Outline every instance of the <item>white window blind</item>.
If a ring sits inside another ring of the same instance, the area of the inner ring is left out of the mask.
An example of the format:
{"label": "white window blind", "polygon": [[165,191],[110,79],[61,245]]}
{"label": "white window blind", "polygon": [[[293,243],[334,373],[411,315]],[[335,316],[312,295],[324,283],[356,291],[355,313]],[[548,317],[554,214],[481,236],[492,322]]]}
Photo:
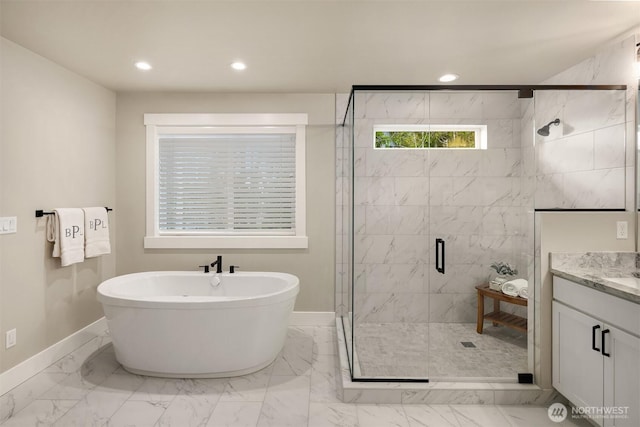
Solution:
{"label": "white window blind", "polygon": [[280,114],[145,114],[147,161],[146,222],[145,248],[155,249],[186,248],[200,249],[215,248],[245,248],[262,249],[307,248],[306,224],[305,133],[307,115],[302,113]]}
{"label": "white window blind", "polygon": [[159,153],[158,224],[161,232],[206,232],[228,234],[248,234],[295,235],[296,181],[295,133],[272,133],[268,134],[217,134],[198,136],[169,136],[159,138]]}

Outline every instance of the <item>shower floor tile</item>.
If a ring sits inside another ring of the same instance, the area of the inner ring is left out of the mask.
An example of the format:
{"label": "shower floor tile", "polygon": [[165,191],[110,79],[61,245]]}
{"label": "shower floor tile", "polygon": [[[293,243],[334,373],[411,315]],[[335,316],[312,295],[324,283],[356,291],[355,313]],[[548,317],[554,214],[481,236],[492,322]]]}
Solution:
{"label": "shower floor tile", "polygon": [[521,372],[527,372],[527,335],[502,327],[486,326],[483,334],[476,333],[476,323],[369,323],[357,325],[355,333],[355,349],[362,377],[431,378],[463,378],[467,377],[514,378]]}

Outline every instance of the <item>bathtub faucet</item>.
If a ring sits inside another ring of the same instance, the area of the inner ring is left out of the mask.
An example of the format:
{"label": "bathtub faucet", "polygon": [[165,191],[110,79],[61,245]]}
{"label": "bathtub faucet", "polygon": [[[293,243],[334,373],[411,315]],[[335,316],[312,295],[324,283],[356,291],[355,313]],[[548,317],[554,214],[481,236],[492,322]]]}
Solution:
{"label": "bathtub faucet", "polygon": [[211,267],[216,267],[216,273],[221,273],[223,272],[222,267],[222,256],[217,256],[215,262],[211,263]]}

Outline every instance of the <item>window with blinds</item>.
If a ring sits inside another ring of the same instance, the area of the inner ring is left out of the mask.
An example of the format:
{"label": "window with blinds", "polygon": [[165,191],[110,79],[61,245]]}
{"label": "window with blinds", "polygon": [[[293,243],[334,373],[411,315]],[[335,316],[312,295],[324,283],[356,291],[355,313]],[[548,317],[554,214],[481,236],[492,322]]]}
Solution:
{"label": "window with blinds", "polygon": [[305,130],[307,122],[307,114],[144,114],[147,133],[147,230],[144,243],[147,248],[307,248],[305,213]]}
{"label": "window with blinds", "polygon": [[257,233],[287,235],[295,234],[296,182],[295,133],[223,134],[173,136],[161,137],[159,141],[158,220],[160,232],[206,232],[228,234],[252,234]]}

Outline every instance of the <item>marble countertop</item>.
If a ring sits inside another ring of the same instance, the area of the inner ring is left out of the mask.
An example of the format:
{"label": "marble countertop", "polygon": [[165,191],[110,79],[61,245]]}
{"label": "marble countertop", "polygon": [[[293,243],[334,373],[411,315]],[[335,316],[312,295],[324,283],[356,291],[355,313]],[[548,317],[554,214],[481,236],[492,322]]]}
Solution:
{"label": "marble countertop", "polygon": [[583,253],[550,253],[550,271],[555,275],[586,286],[635,303],[640,304],[640,254],[635,252],[587,252]]}

